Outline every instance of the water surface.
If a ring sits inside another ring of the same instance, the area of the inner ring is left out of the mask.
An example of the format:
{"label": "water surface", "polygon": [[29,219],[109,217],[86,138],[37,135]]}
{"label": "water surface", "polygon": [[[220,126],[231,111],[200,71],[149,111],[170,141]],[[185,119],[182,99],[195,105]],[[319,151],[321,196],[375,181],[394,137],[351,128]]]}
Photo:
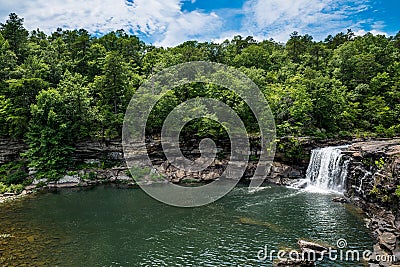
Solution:
{"label": "water surface", "polygon": [[[0,265],[9,266],[37,265],[56,266],[231,266],[272,266],[271,260],[257,260],[257,252],[267,246],[271,249],[294,249],[298,239],[308,239],[335,246],[337,239],[346,238],[349,248],[362,250],[371,249],[373,243],[362,217],[353,207],[331,201],[332,195],[317,194],[276,186],[267,187],[256,192],[249,193],[246,187],[236,187],[227,196],[212,204],[198,208],[179,208],[168,206],[153,199],[139,189],[121,189],[111,186],[100,186],[88,189],[66,189],[53,193],[47,193],[6,205],[0,206],[0,235]],[[325,260],[317,266],[365,266],[363,262],[342,262]]]}

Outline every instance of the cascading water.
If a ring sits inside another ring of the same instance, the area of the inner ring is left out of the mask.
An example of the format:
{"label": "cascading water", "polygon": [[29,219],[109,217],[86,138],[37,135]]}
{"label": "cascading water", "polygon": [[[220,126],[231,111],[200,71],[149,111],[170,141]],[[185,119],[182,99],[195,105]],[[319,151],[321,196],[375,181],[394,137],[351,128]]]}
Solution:
{"label": "cascading water", "polygon": [[345,189],[345,182],[347,174],[348,165],[349,161],[343,158],[342,150],[349,146],[337,146],[335,147],[330,147],[320,148],[312,150],[310,162],[306,173],[306,177],[307,185],[305,189],[308,191],[317,192],[334,192],[343,193]]}

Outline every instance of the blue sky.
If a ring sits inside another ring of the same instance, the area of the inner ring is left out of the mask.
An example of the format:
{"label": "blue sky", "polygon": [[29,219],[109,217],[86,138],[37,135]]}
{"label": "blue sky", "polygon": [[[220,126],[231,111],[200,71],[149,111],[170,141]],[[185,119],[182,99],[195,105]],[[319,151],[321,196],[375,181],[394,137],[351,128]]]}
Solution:
{"label": "blue sky", "polygon": [[92,33],[102,34],[113,30],[122,29],[135,34],[148,43],[160,46],[173,46],[188,40],[210,41],[219,42],[239,34],[243,36],[251,35],[259,40],[272,38],[277,41],[285,42],[293,31],[297,31],[301,34],[310,34],[317,40],[321,40],[330,34],[335,34],[350,28],[358,35],[362,35],[368,32],[379,34],[394,35],[400,30],[399,1],[393,0],[241,0],[86,0],[13,0],[0,0],[0,18],[4,22],[11,11],[25,18],[25,27],[31,30],[39,28],[48,34],[60,27],[67,29],[85,28]]}

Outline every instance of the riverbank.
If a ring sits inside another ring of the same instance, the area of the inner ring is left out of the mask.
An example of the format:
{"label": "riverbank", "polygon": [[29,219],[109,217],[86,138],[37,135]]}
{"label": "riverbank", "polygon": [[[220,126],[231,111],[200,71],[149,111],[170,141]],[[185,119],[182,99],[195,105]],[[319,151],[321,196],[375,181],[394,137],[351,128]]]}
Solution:
{"label": "riverbank", "polygon": [[10,193],[0,194],[0,204],[12,201],[23,198],[24,197],[28,195],[30,195],[35,192],[31,190],[23,190],[20,194]]}

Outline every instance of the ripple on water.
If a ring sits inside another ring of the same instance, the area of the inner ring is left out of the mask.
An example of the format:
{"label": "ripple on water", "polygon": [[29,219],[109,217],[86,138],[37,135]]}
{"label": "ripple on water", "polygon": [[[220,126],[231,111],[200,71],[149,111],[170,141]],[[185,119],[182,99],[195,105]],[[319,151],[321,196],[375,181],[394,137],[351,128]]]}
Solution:
{"label": "ripple on water", "polygon": [[[329,195],[314,194],[287,188],[271,186],[250,193],[246,187],[236,188],[219,201],[204,207],[190,209],[170,207],[156,201],[146,195],[139,189],[118,190],[111,187],[99,187],[88,191],[64,190],[56,194],[44,194],[30,200],[0,208],[1,223],[0,232],[14,237],[0,239],[0,266],[35,265],[81,266],[83,262],[88,266],[133,266],[137,265],[162,266],[180,265],[189,266],[222,266],[226,265],[255,266],[270,266],[271,262],[257,260],[257,251],[268,245],[271,249],[288,248],[296,248],[296,242],[300,238],[320,241],[329,244],[335,244],[337,239],[345,237],[351,247],[363,249],[371,249],[372,241],[360,214],[341,204],[333,203]],[[328,263],[318,264],[322,266],[364,266],[357,263]]]}

